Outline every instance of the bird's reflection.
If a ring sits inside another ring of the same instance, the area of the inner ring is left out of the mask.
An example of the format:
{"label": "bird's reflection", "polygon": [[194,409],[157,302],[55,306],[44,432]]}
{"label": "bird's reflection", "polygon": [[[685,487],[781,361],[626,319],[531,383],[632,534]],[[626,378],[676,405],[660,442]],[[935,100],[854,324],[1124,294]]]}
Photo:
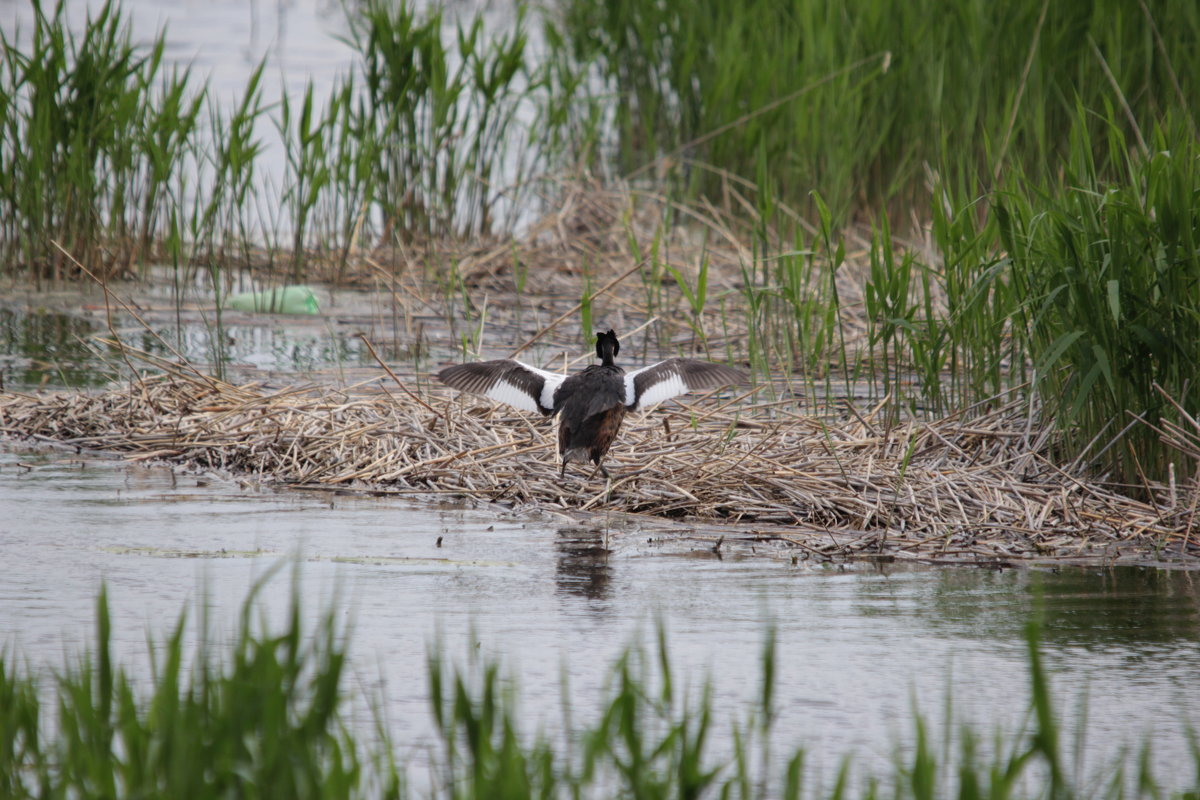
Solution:
{"label": "bird's reflection", "polygon": [[567,527],[557,530],[556,547],[558,554],[556,566],[556,583],[559,594],[582,597],[591,600],[606,600],[612,576],[612,569],[609,564],[608,534],[603,530],[581,527]]}

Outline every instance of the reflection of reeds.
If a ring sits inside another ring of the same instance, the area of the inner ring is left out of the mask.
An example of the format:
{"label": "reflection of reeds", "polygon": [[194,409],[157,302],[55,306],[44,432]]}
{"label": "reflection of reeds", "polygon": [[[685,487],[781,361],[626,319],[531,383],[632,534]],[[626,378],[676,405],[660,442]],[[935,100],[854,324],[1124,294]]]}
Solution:
{"label": "reflection of reeds", "polygon": [[1149,557],[1154,550],[1194,558],[1198,550],[1182,547],[1191,509],[1184,499],[1172,508],[1142,503],[1095,486],[1046,462],[1050,443],[1044,435],[1031,440],[1019,400],[979,414],[884,428],[868,414],[837,422],[792,414],[786,401],[752,403],[744,397],[665,409],[629,421],[610,454],[611,485],[580,472],[560,481],[552,426],[544,421],[427,392],[353,395],[343,390],[300,387],[267,393],[253,385],[236,386],[161,363],[165,376],[101,395],[0,396],[0,427],[77,446],[122,451],[133,459],[164,459],[246,473],[296,486],[458,495],[541,508],[625,512],[752,524],[723,531],[729,543],[741,537],[795,557],[850,558],[867,556],[957,562],[1055,559],[1099,561]]}

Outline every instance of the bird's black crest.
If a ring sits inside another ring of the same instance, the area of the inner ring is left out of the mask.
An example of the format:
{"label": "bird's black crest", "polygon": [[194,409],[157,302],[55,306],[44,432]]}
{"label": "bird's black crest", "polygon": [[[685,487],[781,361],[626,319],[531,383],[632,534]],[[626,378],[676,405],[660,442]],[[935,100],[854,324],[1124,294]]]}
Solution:
{"label": "bird's black crest", "polygon": [[597,358],[605,359],[604,350],[605,346],[611,346],[611,356],[616,356],[619,352],[619,341],[614,331],[610,329],[606,332],[597,332],[596,349]]}

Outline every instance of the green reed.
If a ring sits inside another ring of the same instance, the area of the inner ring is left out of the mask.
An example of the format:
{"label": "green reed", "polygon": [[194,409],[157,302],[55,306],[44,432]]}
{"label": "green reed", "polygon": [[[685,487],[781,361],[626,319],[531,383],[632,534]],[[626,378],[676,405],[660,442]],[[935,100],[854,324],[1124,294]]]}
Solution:
{"label": "green reed", "polygon": [[837,284],[837,273],[846,266],[845,241],[833,227],[832,217],[822,198],[815,194],[813,200],[822,215],[813,235],[806,234],[803,227],[791,223],[790,239],[779,244],[766,231],[773,224],[774,200],[759,198],[758,232],[753,243],[751,263],[742,265],[742,298],[748,309],[748,356],[754,371],[769,379],[779,378],[790,387],[798,380],[805,394],[830,396],[835,375],[847,393],[858,376],[864,355],[847,347],[842,323],[844,311]]}
{"label": "green reed", "polygon": [[999,252],[995,217],[989,213],[981,222],[979,218],[984,201],[974,203],[960,200],[943,187],[944,197],[933,205],[931,232],[941,263],[924,266],[925,283],[941,290],[946,306],[944,315],[934,308],[927,290],[923,316],[914,336],[915,365],[926,390],[926,399],[937,413],[945,413],[987,398],[997,397],[1008,388],[1025,384],[1028,358],[1011,334],[1013,317],[1019,314],[1025,300],[1011,280],[1010,262]]}
{"label": "green reed", "polygon": [[586,353],[589,344],[594,343],[594,330],[595,332],[593,313],[594,290],[591,277],[591,271],[588,267],[585,256],[584,280],[579,304],[580,326],[581,339]]}
{"label": "green reed", "polygon": [[[251,236],[286,235],[295,278],[301,276],[311,247],[344,261],[355,244],[510,230],[517,216],[544,202],[528,179],[533,170],[586,166],[665,176],[666,189],[715,191],[727,170],[755,180],[768,207],[782,201],[819,216],[818,191],[838,228],[852,210],[879,219],[884,211],[924,210],[939,186],[971,187],[955,193],[968,202],[1004,185],[1011,167],[1034,180],[1049,180],[1076,140],[1102,141],[1101,115],[1079,116],[1074,107],[1119,109],[1114,121],[1132,142],[1169,112],[1195,133],[1200,10],[1165,0],[1050,3],[1022,0],[997,15],[987,3],[906,3],[757,0],[647,3],[575,0],[545,16],[545,47],[534,57],[523,6],[510,27],[489,36],[479,15],[452,23],[439,11],[418,14],[410,4],[370,3],[347,10],[362,69],[323,97],[285,97],[277,109],[219,106],[185,69],[164,75],[162,34],[147,47],[134,46],[118,6],[107,2],[75,33],[65,23],[63,6],[37,7],[27,45],[4,38],[0,63],[0,234],[7,270],[30,268],[59,278],[68,270],[50,241],[59,241],[89,268],[126,268],[152,258],[175,210],[195,223],[199,252],[235,257]],[[243,181],[256,175],[254,137],[237,124],[269,114],[284,143],[289,171],[277,193]],[[1117,174],[1121,162],[1100,145],[1093,152],[1100,174]],[[281,196],[288,212],[263,223],[261,203]]]}
{"label": "green reed", "polygon": [[[953,722],[948,710],[941,742],[933,740],[920,714],[913,721],[912,745],[897,754],[893,772],[862,775],[848,756],[830,781],[808,771],[805,751],[779,741],[776,636],[769,630],[761,647],[755,697],[736,720],[719,720],[712,708],[712,686],[678,674],[662,627],[654,647],[631,647],[614,663],[596,711],[581,721],[565,699],[561,730],[542,722],[538,735],[527,732],[518,692],[496,662],[473,655],[456,667],[435,647],[428,658],[429,703],[436,738],[423,747],[430,755],[428,789],[415,795],[451,798],[615,797],[830,798],[1043,798],[1061,800],[1089,796],[1089,785],[1115,797],[1195,797],[1195,791],[1172,795],[1159,788],[1149,765],[1149,741],[1134,758],[1121,759],[1099,777],[1076,774],[1071,767],[1041,654],[1037,623],[1027,625],[1030,722],[1021,730],[995,732],[992,747],[981,747],[979,733],[964,727],[951,739]],[[13,798],[89,796],[162,798],[199,797],[397,798],[411,796],[389,730],[380,723],[359,735],[347,722],[347,634],[329,610],[314,626],[306,624],[295,588],[282,626],[267,625],[255,610],[261,582],[247,598],[232,638],[217,638],[202,619],[195,634],[184,613],[164,641],[149,641],[150,678],[129,673],[118,654],[105,590],[97,602],[96,646],[47,678],[31,676],[13,651],[0,652],[0,795]],[[718,752],[718,735],[729,743]]]}
{"label": "green reed", "polygon": [[[221,648],[205,635],[191,657],[184,614],[164,642],[151,650],[152,676],[148,683],[126,672],[115,649],[106,593],[102,590],[97,605],[96,649],[64,668],[52,682],[56,702],[44,710],[38,681],[23,674],[10,659],[0,660],[0,793],[7,797],[335,797],[366,796],[358,789],[364,782],[361,750],[340,722],[339,705],[343,702],[344,634],[337,629],[330,613],[314,631],[304,628],[296,594],[284,629],[273,633],[253,620],[253,593],[244,608],[239,631],[230,645]],[[397,796],[396,784],[381,773],[381,796]],[[52,726],[45,728],[50,707],[56,710]]]}
{"label": "green reed", "polygon": [[1011,335],[1014,322],[1024,311],[1024,297],[1013,285],[1012,264],[997,253],[997,227],[992,216],[981,224],[974,205],[953,212],[949,203],[933,207],[932,242],[936,249],[932,264],[896,243],[886,214],[872,236],[864,293],[867,340],[867,375],[873,396],[891,398],[884,411],[891,417],[900,412],[944,415],[1001,394],[1024,383],[1027,375],[1028,350]]}
{"label": "green reed", "polygon": [[699,258],[700,262],[695,283],[693,284],[686,278],[682,271],[668,263],[666,267],[674,280],[677,288],[687,302],[690,313],[689,324],[695,337],[699,338],[705,353],[708,349],[708,337],[704,330],[703,319],[704,310],[708,300],[708,279],[710,260],[707,248],[703,248]]}
{"label": "green reed", "polygon": [[362,122],[370,116],[371,101],[359,91],[359,81],[353,74],[337,82],[322,103],[314,96],[312,84],[308,85],[298,107],[287,94],[282,97],[274,123],[283,143],[287,160],[283,196],[290,233],[287,249],[291,256],[290,280],[304,280],[311,257],[337,266],[335,278],[343,278],[351,252],[361,247],[374,247],[382,233],[371,210],[383,181],[375,169],[389,143],[378,138]]}
{"label": "green reed", "polygon": [[[865,288],[865,304],[868,344],[875,357],[869,360],[869,372],[872,385],[881,382],[883,394],[895,396],[901,390],[902,372],[905,361],[901,336],[913,331],[918,306],[913,297],[912,282],[916,275],[915,260],[911,254],[898,254],[894,248],[889,224],[885,216],[881,229],[874,234],[870,254],[870,272]],[[876,375],[877,360],[882,370]]]}
{"label": "green reed", "polygon": [[348,258],[353,249],[363,245],[371,246],[366,240],[373,230],[368,220],[371,204],[381,181],[374,168],[386,143],[364,133],[357,124],[365,115],[363,99],[353,78],[349,78],[334,90],[327,105],[326,129],[334,139],[325,149],[329,159],[326,166],[333,179],[325,192],[321,193],[318,220],[324,220],[324,226],[317,238],[318,243],[327,242],[338,248],[339,280],[344,273]]}
{"label": "green reed", "polygon": [[33,28],[24,46],[0,34],[0,136],[4,137],[0,150],[0,255],[7,271],[17,266],[30,269],[36,278],[60,279],[76,271],[51,243],[58,242],[96,274],[127,267],[149,253],[149,222],[164,208],[166,187],[197,123],[197,97],[191,93],[187,71],[161,76],[163,38],[147,49],[132,45],[130,30],[118,8],[110,2],[89,14],[79,33],[68,30],[62,1],[49,11],[35,1]]}
{"label": "green reed", "polygon": [[[140,260],[157,255],[155,248],[165,226],[167,240],[178,235],[178,210],[184,195],[183,165],[195,158],[196,139],[208,90],[204,86],[196,89],[189,70],[176,70],[161,79],[156,102],[151,103],[141,132],[140,148],[144,162],[144,185],[136,257]],[[177,255],[172,244],[169,240],[165,244],[168,254]],[[155,53],[161,53],[162,37],[154,45]]]}
{"label": "green reed", "polygon": [[[5,272],[25,271],[58,279],[74,274],[53,243],[58,242],[97,276],[137,267],[162,256],[163,239],[183,234],[185,248],[166,255],[183,257],[188,271],[248,262],[252,245],[281,244],[291,252],[291,278],[303,278],[310,252],[335,261],[343,274],[348,254],[358,245],[510,230],[518,214],[541,202],[528,178],[533,165],[545,170],[552,155],[578,146],[562,129],[577,122],[574,93],[584,72],[562,57],[535,65],[529,53],[525,9],[507,29],[486,35],[482,15],[451,23],[440,12],[418,13],[408,4],[375,3],[347,9],[355,43],[361,50],[362,72],[339,80],[326,98],[315,98],[312,88],[269,109],[261,100],[262,65],[251,73],[238,99],[215,98],[187,69],[164,70],[165,34],[154,37],[149,46],[136,46],[118,3],[108,0],[77,30],[68,25],[62,1],[49,10],[37,1],[30,36],[0,36],[0,246]],[[286,171],[279,189],[262,187],[261,156],[272,125],[286,153]]]}
{"label": "green reed", "polygon": [[[1139,490],[1147,480],[1164,481],[1185,463],[1160,440],[1162,421],[1183,422],[1200,412],[1195,376],[1200,359],[1194,345],[1200,338],[1200,216],[1195,199],[1200,191],[1200,148],[1187,120],[1170,119],[1145,133],[1145,147],[1126,136],[1117,111],[1108,109],[1108,126],[1091,135],[1092,114],[1080,106],[1068,159],[1054,181],[1013,172],[1007,189],[971,202],[947,187],[932,212],[932,260],[898,248],[885,215],[872,240],[864,291],[867,353],[849,353],[844,342],[827,339],[844,375],[855,375],[863,358],[873,397],[890,397],[893,408],[944,414],[1011,393],[1037,398],[1041,421],[1058,425],[1060,454],[1065,462],[1091,464],[1097,472]],[[775,337],[775,352],[787,341],[795,352],[820,355],[806,334],[803,297],[832,314],[840,305],[835,282],[811,284],[823,266],[835,272],[842,254],[823,215],[818,263],[802,263],[803,239],[791,252],[775,257],[775,273],[764,269],[745,280],[753,353],[763,348],[763,334]],[[843,330],[831,316],[830,329]]]}
{"label": "green reed", "polygon": [[[385,230],[405,240],[491,232],[502,190],[513,187],[494,185],[505,156],[536,152],[539,139],[532,131],[518,131],[515,120],[523,107],[533,111],[546,80],[528,59],[523,6],[509,31],[490,37],[484,36],[481,14],[466,22],[448,23],[439,9],[421,14],[408,3],[371,2],[350,17],[355,44],[362,56],[364,102],[354,123],[357,133],[372,144],[373,168],[380,181],[371,200]],[[520,183],[527,161],[509,179]]]}
{"label": "green reed", "polygon": [[1195,129],[1200,76],[1200,12],[1194,4],[1157,0],[1047,3],[1037,0],[1009,3],[1000,14],[993,4],[971,0],[956,3],[810,0],[701,1],[571,0],[556,16],[556,34],[580,64],[593,64],[599,95],[613,93],[622,99],[613,112],[618,163],[624,170],[641,173],[649,164],[674,165],[683,185],[717,196],[721,180],[709,171],[690,170],[663,156],[685,155],[753,180],[760,157],[771,165],[770,182],[786,202],[812,211],[808,193],[815,188],[825,197],[839,225],[852,210],[874,216],[884,206],[898,212],[927,206],[930,168],[947,180],[980,179],[989,189],[1011,164],[1046,177],[1071,145],[1075,99],[1096,110],[1120,90],[1125,131],[1148,126],[1168,109],[1178,109]]}
{"label": "green reed", "polygon": [[335,92],[328,102],[326,113],[319,117],[314,105],[313,87],[311,81],[307,86],[298,111],[294,111],[292,101],[286,93],[282,96],[277,127],[286,144],[288,177],[285,181],[286,189],[283,200],[288,209],[292,232],[291,252],[292,256],[291,280],[300,281],[305,273],[305,253],[310,225],[324,189],[332,183],[330,144],[335,141],[333,127],[339,118],[343,104],[348,100],[345,92]]}
{"label": "green reed", "polygon": [[1106,179],[1094,156],[1095,144],[1082,129],[1060,183],[1049,194],[1043,185],[1020,181],[998,201],[999,235],[1010,261],[1013,278],[1026,301],[1017,333],[1031,360],[1039,396],[1062,430],[1068,458],[1091,462],[1116,480],[1137,486],[1147,479],[1166,481],[1171,465],[1187,468],[1179,456],[1160,441],[1159,427],[1164,420],[1185,422],[1180,411],[1194,418],[1200,411],[1200,388],[1195,380],[1200,360],[1200,226],[1200,145],[1186,124],[1159,125],[1147,133],[1145,150],[1128,142],[1119,124],[1109,115],[1108,160],[1124,165],[1118,180]]}

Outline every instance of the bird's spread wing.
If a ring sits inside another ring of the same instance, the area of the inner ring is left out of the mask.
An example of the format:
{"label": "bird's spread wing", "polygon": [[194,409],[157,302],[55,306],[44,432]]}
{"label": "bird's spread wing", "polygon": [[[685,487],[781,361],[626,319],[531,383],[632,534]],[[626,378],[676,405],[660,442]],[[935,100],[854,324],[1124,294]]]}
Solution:
{"label": "bird's spread wing", "polygon": [[514,360],[502,359],[456,365],[441,370],[436,377],[445,384],[458,390],[482,395],[525,411],[537,411],[549,416],[554,410],[554,392],[567,376],[542,370]]}
{"label": "bird's spread wing", "polygon": [[746,374],[734,368],[696,359],[672,358],[625,374],[625,403],[631,409],[643,409],[689,391],[717,388],[724,385],[746,383]]}

